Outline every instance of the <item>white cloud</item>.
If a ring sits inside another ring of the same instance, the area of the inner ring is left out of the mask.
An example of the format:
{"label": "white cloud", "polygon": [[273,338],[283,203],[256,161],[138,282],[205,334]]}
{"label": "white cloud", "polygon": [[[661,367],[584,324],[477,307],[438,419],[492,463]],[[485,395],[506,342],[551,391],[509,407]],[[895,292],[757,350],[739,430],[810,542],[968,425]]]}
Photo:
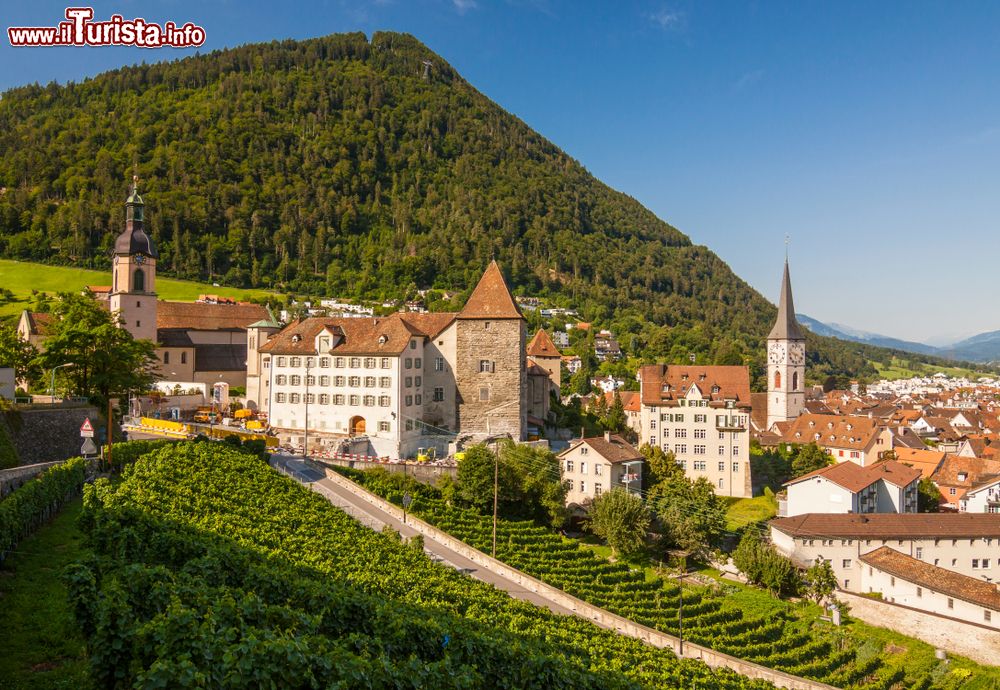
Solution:
{"label": "white cloud", "polygon": [[681,12],[664,7],[647,15],[648,19],[656,26],[661,29],[667,30],[680,28],[684,20],[684,16]]}
{"label": "white cloud", "polygon": [[461,14],[471,9],[476,9],[478,5],[476,0],[451,0],[456,10]]}

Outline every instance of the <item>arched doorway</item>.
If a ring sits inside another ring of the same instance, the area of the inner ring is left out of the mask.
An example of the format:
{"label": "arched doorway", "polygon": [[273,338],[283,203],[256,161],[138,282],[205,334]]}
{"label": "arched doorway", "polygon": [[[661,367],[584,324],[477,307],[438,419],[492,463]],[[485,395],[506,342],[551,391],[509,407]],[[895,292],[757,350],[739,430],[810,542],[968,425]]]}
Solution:
{"label": "arched doorway", "polygon": [[351,436],[362,435],[366,434],[366,419],[360,416],[355,416],[350,419],[349,426],[349,431]]}

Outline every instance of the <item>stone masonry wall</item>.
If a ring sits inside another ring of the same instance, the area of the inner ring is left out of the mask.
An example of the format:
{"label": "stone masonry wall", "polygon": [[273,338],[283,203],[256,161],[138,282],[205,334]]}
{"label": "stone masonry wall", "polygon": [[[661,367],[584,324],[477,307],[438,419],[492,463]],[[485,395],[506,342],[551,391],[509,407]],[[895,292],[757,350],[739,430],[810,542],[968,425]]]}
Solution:
{"label": "stone masonry wall", "polygon": [[64,460],[80,455],[82,440],[79,430],[84,420],[89,417],[95,428],[100,423],[96,407],[86,406],[66,407],[55,406],[50,409],[26,409],[5,413],[5,419],[10,435],[11,440],[17,450],[21,465],[25,465]]}
{"label": "stone masonry wall", "polygon": [[995,665],[1000,657],[1000,632],[977,625],[923,612],[907,607],[883,601],[876,600],[842,591],[837,591],[836,598],[850,605],[850,615],[871,625],[890,629],[917,638],[934,646],[987,665]]}
{"label": "stone masonry wall", "polygon": [[[525,360],[526,330],[522,319],[481,320],[477,319],[461,320],[457,321],[456,366],[455,376],[458,393],[458,421],[460,435],[484,436],[508,433],[516,440],[522,440],[526,424],[526,408],[527,382]],[[480,372],[480,360],[492,360],[495,364],[494,373]],[[489,401],[480,401],[480,388],[489,388]]]}

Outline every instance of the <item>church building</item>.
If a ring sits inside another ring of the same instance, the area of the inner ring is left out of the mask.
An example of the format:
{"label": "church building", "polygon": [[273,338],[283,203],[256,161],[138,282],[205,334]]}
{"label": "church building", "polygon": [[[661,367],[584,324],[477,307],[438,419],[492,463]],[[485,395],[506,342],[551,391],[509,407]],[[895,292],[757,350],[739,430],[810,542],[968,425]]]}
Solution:
{"label": "church building", "polygon": [[[167,382],[213,384],[219,382],[241,387],[246,385],[247,357],[247,328],[252,324],[273,319],[266,307],[247,303],[224,302],[220,303],[160,301],[156,292],[156,269],[159,256],[155,243],[144,228],[144,202],[138,191],[138,179],[134,178],[131,191],[126,201],[125,227],[113,244],[112,286],[88,286],[89,291],[118,318],[120,326],[126,329],[136,338],[155,342],[159,376]],[[51,322],[50,315],[24,311],[18,328],[22,338],[41,345]]]}

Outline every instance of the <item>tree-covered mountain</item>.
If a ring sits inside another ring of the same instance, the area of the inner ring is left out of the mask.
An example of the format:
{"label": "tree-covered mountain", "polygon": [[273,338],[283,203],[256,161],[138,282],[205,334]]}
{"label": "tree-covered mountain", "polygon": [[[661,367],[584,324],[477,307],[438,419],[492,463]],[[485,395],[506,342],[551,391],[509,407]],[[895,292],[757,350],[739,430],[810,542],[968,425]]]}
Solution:
{"label": "tree-covered mountain", "polygon": [[[148,227],[160,247],[160,269],[170,275],[317,295],[399,297],[418,288],[471,289],[491,256],[501,260],[516,291],[577,308],[586,319],[615,327],[626,351],[638,357],[686,361],[691,352],[704,361],[749,361],[761,372],[764,338],[776,309],[733,273],[724,262],[630,198],[595,180],[580,164],[473,88],[451,66],[409,35],[376,32],[370,41],[361,33],[247,46],[171,62],[119,69],[76,84],[20,87],[4,93],[0,103],[0,256],[106,269],[113,238],[122,226],[123,202],[134,167],[141,179]],[[869,359],[888,356],[883,350],[812,337],[810,377],[874,374]]]}

